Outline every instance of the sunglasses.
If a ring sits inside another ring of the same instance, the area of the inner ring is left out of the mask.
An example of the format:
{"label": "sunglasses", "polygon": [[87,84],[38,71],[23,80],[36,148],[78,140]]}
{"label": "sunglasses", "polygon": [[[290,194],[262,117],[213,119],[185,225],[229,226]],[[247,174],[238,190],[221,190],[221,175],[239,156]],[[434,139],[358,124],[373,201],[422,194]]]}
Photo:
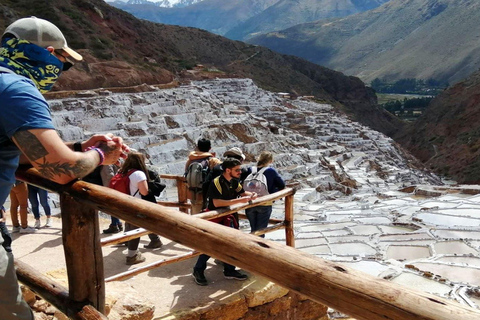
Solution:
{"label": "sunglasses", "polygon": [[55,49],[54,52],[56,56],[63,64],[63,71],[66,71],[70,69],[74,64],[74,62],[68,57],[64,55],[64,51],[60,49]]}

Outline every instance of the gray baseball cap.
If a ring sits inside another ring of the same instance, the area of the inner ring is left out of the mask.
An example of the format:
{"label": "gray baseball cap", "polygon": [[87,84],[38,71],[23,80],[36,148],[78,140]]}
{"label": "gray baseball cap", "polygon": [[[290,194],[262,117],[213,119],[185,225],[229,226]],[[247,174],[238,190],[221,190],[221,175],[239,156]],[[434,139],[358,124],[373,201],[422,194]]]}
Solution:
{"label": "gray baseball cap", "polygon": [[77,61],[83,60],[82,56],[75,51],[68,47],[66,39],[58,27],[46,20],[32,16],[28,18],[24,18],[17,20],[11,24],[5,29],[4,34],[8,33],[13,34],[16,38],[26,40],[43,48],[51,46],[55,49],[61,49],[68,53],[71,57]]}

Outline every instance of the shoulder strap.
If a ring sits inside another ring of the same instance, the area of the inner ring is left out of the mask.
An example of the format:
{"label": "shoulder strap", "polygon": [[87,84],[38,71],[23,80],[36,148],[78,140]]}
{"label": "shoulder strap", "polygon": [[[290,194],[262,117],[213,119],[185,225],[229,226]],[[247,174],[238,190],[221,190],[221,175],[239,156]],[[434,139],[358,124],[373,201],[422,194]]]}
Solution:
{"label": "shoulder strap", "polygon": [[220,176],[216,177],[213,181],[216,187],[220,194],[222,194],[222,189],[219,179],[220,181]]}
{"label": "shoulder strap", "polygon": [[255,174],[256,173],[258,169],[257,166],[252,166],[251,169],[251,173]]}
{"label": "shoulder strap", "polygon": [[267,167],[263,167],[259,172],[258,170],[259,175],[261,173],[262,174],[268,169],[268,165]]}

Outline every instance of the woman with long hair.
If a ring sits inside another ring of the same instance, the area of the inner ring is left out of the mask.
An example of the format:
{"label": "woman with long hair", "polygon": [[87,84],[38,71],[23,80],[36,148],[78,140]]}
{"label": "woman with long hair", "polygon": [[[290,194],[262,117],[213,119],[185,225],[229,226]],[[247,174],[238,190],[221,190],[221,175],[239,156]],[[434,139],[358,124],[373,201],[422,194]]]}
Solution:
{"label": "woman with long hair", "polygon": [[[141,199],[141,195],[148,196],[148,171],[145,162],[146,158],[144,154],[135,151],[129,153],[127,158],[119,170],[118,174],[129,175],[129,183],[130,195]],[[128,253],[126,259],[126,264],[129,265],[140,263],[145,261],[145,259],[138,250],[140,238],[136,238],[128,241],[127,245],[128,247]],[[138,227],[127,222],[125,224],[125,231],[137,229]]]}
{"label": "woman with long hair", "polygon": [[[265,175],[267,181],[268,193],[270,194],[276,192],[285,188],[285,182],[278,173],[271,165],[273,162],[273,154],[268,151],[263,151],[260,155],[257,162],[257,166],[252,168],[253,169],[260,174]],[[246,214],[251,226],[251,232],[267,228],[272,211],[273,201],[259,206],[246,209]],[[265,235],[261,235],[261,237],[265,237]]]}

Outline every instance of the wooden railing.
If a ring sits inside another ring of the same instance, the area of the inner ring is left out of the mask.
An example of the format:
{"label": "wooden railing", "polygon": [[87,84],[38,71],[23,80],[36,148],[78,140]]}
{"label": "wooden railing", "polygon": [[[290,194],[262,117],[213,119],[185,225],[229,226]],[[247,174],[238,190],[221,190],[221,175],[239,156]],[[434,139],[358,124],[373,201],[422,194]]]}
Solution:
{"label": "wooden railing", "polygon": [[[340,264],[324,260],[289,247],[231,228],[226,228],[178,211],[123,194],[114,190],[79,181],[64,185],[59,185],[42,178],[32,169],[17,171],[17,178],[60,194],[63,224],[62,231],[69,283],[68,296],[66,290],[55,284],[36,281],[36,272],[25,270],[24,264],[16,263],[20,280],[73,319],[105,319],[97,310],[104,313],[105,287],[101,246],[99,237],[98,216],[95,209],[106,212],[160,235],[266,278],[284,287],[359,319],[372,320],[398,319],[403,320],[433,319],[438,320],[480,320],[480,312],[467,306],[392,283],[349,268]],[[285,197],[289,207],[293,209],[293,192]],[[229,210],[236,211],[258,203],[248,205],[234,205]],[[228,214],[226,212],[208,212],[207,214]]]}

